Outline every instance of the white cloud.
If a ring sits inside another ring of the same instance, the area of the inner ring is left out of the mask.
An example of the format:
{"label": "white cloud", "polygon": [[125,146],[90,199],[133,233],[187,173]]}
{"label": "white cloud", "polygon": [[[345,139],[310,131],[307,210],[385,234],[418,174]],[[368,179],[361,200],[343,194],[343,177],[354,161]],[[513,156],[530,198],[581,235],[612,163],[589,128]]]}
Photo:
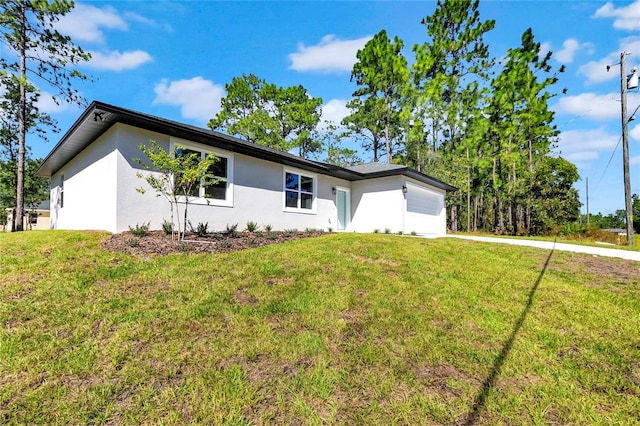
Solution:
{"label": "white cloud", "polygon": [[100,28],[114,29],[124,31],[128,30],[128,25],[113,7],[107,6],[100,8],[90,5],[78,4],[66,15],[61,17],[56,27],[60,32],[70,36],[76,41],[91,42],[104,42],[104,34]]}
{"label": "white cloud", "polygon": [[629,161],[629,164],[633,166],[638,165],[640,165],[640,156],[634,156],[636,157],[631,157]]}
{"label": "white cloud", "polygon": [[41,91],[37,103],[36,103],[39,111],[48,114],[55,114],[70,110],[73,106],[65,102],[61,102],[58,104],[54,101],[53,96],[51,93],[45,91]]}
{"label": "white cloud", "polygon": [[[636,141],[640,141],[640,125],[635,125],[634,127],[632,123],[628,126],[629,128],[629,135],[632,140]],[[638,117],[636,117],[637,121]]]}
{"label": "white cloud", "polygon": [[345,106],[348,100],[344,99],[332,99],[322,106],[322,121],[331,121],[334,125],[340,126],[341,120],[352,112]]}
{"label": "white cloud", "polygon": [[[620,77],[620,72],[619,65],[621,52],[631,52],[626,58],[627,66],[627,70],[636,65],[640,62],[640,37],[635,36],[621,39],[618,48],[606,56],[596,61],[591,61],[583,65],[579,69],[579,73],[586,76],[586,84],[595,84],[610,80],[619,81]],[[610,66],[610,70],[607,72],[607,66]]]}
{"label": "white cloud", "polygon": [[157,84],[154,89],[156,96],[153,102],[154,105],[162,105],[179,106],[181,109],[181,115],[185,118],[198,120],[205,123],[215,116],[221,109],[221,100],[225,93],[224,87],[198,76],[193,78],[174,81],[169,82],[166,78]]}
{"label": "white cloud", "polygon": [[577,40],[573,38],[569,38],[563,42],[563,48],[555,53],[555,58],[561,63],[567,64],[573,62],[575,56],[580,50],[585,50],[589,53],[593,53],[593,46],[589,43],[581,43]]}
{"label": "white cloud", "polygon": [[561,115],[567,115],[575,117],[571,120],[584,117],[595,120],[609,120],[620,116],[620,94],[615,92],[607,94],[585,93],[574,96],[562,96],[552,108],[555,112]]}
{"label": "white cloud", "polygon": [[335,35],[326,35],[317,45],[311,46],[306,46],[302,43],[298,44],[297,52],[287,55],[291,61],[290,69],[302,72],[311,71],[328,72],[341,72],[350,71],[357,60],[356,54],[373,36],[367,36],[351,40],[342,40],[335,37]]}
{"label": "white cloud", "polygon": [[596,129],[594,130],[581,130],[565,131],[560,134],[560,138],[559,145],[557,149],[563,157],[581,167],[588,167],[588,163],[599,158],[600,153],[605,152],[611,152],[618,145],[619,135],[611,134],[602,129]]}
{"label": "white cloud", "polygon": [[135,51],[120,52],[118,51],[112,51],[105,53],[90,51],[92,57],[86,66],[89,68],[97,70],[116,71],[120,71],[134,69],[144,64],[153,60],[150,54],[141,50],[137,50]]}
{"label": "white cloud", "polygon": [[612,2],[608,2],[597,10],[594,16],[596,18],[614,18],[614,28],[622,30],[629,30],[633,31],[638,29],[640,24],[640,0],[636,0],[636,1],[623,7],[616,8]]}

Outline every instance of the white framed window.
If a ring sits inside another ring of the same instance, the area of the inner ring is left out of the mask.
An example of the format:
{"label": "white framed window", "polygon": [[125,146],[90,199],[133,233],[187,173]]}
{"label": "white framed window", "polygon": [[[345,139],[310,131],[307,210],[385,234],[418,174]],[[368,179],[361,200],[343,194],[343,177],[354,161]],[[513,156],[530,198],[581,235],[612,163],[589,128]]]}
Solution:
{"label": "white framed window", "polygon": [[316,213],[317,175],[292,169],[285,168],[283,179],[284,210],[289,211],[305,213]]}
{"label": "white framed window", "polygon": [[189,195],[191,198],[189,202],[195,204],[222,206],[233,207],[233,170],[234,158],[233,153],[221,150],[191,142],[172,138],[169,146],[172,151],[178,146],[183,147],[181,153],[188,154],[197,153],[202,160],[210,153],[214,153],[218,160],[211,166],[210,171],[215,177],[219,179],[217,183],[208,185],[201,184],[193,187]]}

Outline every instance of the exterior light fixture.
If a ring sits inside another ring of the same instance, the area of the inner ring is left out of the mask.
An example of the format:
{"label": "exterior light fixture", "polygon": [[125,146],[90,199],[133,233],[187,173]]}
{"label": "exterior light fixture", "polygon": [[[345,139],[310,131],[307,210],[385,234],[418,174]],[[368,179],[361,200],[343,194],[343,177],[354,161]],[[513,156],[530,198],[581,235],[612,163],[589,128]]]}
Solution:
{"label": "exterior light fixture", "polygon": [[336,192],[336,187],[334,186],[330,189],[332,190],[332,194],[334,194],[335,196]]}
{"label": "exterior light fixture", "polygon": [[408,191],[408,189],[405,183],[404,185],[403,183],[402,187],[402,191],[405,195]]}

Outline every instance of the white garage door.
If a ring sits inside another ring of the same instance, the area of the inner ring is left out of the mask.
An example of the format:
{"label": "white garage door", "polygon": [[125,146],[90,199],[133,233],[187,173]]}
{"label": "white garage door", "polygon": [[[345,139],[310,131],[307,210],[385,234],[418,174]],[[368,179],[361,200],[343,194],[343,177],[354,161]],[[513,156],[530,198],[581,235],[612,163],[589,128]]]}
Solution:
{"label": "white garage door", "polygon": [[405,217],[405,229],[406,233],[415,232],[422,234],[442,234],[446,232],[446,226],[443,221],[444,217],[442,214],[444,207],[444,195],[416,185],[411,184],[407,184],[407,191],[406,195],[407,207]]}

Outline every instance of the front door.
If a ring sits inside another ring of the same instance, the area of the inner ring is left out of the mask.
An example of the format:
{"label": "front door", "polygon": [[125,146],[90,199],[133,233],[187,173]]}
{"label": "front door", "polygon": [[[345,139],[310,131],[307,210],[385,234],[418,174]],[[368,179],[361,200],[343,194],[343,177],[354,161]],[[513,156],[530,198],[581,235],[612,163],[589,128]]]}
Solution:
{"label": "front door", "polygon": [[337,222],[337,230],[345,230],[349,224],[350,220],[350,190],[346,188],[337,188],[336,191]]}

